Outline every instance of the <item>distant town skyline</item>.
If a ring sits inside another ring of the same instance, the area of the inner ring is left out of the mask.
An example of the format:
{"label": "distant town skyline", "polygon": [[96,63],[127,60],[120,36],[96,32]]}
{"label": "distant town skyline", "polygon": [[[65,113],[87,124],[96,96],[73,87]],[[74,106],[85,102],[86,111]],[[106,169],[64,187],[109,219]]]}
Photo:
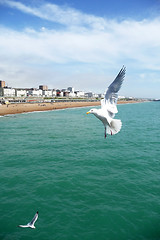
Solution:
{"label": "distant town skyline", "polygon": [[72,86],[83,91],[88,92],[104,93],[107,88],[116,76],[124,64],[127,70],[125,79],[119,95],[147,98],[159,98],[160,80],[160,58],[159,54],[160,50],[160,0],[144,0],[140,1],[116,0],[111,1],[105,0],[88,0],[84,1],[70,0],[47,0],[36,1],[12,0],[0,0],[0,50],[1,54],[0,71],[0,79],[4,80],[9,86],[25,88],[32,86],[34,88],[42,84],[46,85],[50,88],[63,88],[66,86]]}
{"label": "distant town skyline", "polygon": [[39,87],[35,88],[32,87],[28,88],[23,88],[17,87],[19,88],[10,87],[5,85],[5,81],[0,80],[0,98],[12,98],[17,97],[17,98],[36,97],[42,97],[53,98],[58,97],[81,98],[91,98],[104,97],[104,94],[99,93],[99,94],[91,92],[86,92],[79,90],[75,90],[74,87],[69,87],[61,89],[60,88],[56,89],[48,89],[48,86],[46,85],[39,85]]}
{"label": "distant town skyline", "polygon": [[[98,92],[100,93],[90,91],[86,92],[80,89],[75,89],[74,87],[58,88],[51,88],[49,89],[47,85],[40,85],[35,88],[31,87],[27,88],[23,88],[17,87],[17,88],[10,86],[6,86],[5,81],[0,80],[0,98],[7,97],[15,98],[14,97],[20,98],[33,97],[46,97],[51,98],[60,97],[79,98],[104,98],[105,94],[105,92],[102,93]],[[129,96],[121,95],[118,94],[118,99],[127,99],[125,100],[132,99],[145,99],[152,100],[156,98],[137,98],[133,96]]]}

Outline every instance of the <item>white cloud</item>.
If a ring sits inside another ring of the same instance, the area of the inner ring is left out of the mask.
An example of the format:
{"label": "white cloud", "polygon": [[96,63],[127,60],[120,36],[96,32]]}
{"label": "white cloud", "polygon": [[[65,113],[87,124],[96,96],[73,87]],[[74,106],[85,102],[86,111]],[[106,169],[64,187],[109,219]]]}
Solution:
{"label": "white cloud", "polygon": [[160,27],[160,21],[156,20],[156,21],[140,23],[136,22],[123,22],[119,23],[115,22],[112,23],[112,32],[92,30],[84,31],[74,31],[62,30],[64,31],[46,30],[43,26],[40,31],[28,28],[21,32],[11,30],[4,27],[0,28],[1,35],[0,37],[1,55],[5,56],[9,55],[21,61],[21,57],[32,62],[40,63],[44,61],[60,63],[66,63],[74,61],[85,63],[109,63],[123,61],[126,59],[131,59],[148,67],[159,70],[159,58],[158,54],[160,47],[160,34],[158,30]]}
{"label": "white cloud", "polygon": [[[61,7],[54,4],[49,4],[43,5],[38,8],[33,8],[23,5],[22,3],[6,0],[5,2],[8,6],[16,8],[24,12],[43,18],[63,24],[68,27],[58,30],[50,30],[43,26],[38,30],[31,28],[27,28],[22,31],[17,31],[1,26],[0,29],[0,41],[1,63],[0,61],[1,76],[4,80],[9,79],[10,85],[15,86],[25,86],[29,83],[27,79],[30,79],[30,84],[42,84],[45,78],[46,83],[52,87],[56,86],[65,87],[67,82],[84,90],[85,88],[96,91],[96,79],[98,83],[101,77],[101,89],[97,86],[98,91],[103,91],[104,87],[106,88],[108,79],[112,80],[115,74],[124,63],[128,69],[127,73],[131,80],[134,79],[136,85],[140,84],[139,79],[148,77],[145,71],[156,72],[155,74],[151,74],[149,81],[158,84],[158,76],[160,69],[160,58],[159,54],[160,50],[160,19],[144,20],[139,22],[135,20],[129,20],[118,22],[115,20],[108,21],[107,19],[85,14],[74,9]],[[136,89],[139,91],[140,86]],[[88,87],[92,84],[91,88]]]}
{"label": "white cloud", "polygon": [[33,15],[43,19],[61,24],[69,27],[72,26],[85,26],[95,28],[103,29],[106,25],[106,21],[101,17],[96,17],[93,15],[86,14],[79,11],[75,9],[65,6],[61,7],[55,4],[46,3],[41,5],[38,7],[33,7],[27,6],[20,2],[8,0],[0,0],[0,3],[19,10],[25,13]]}

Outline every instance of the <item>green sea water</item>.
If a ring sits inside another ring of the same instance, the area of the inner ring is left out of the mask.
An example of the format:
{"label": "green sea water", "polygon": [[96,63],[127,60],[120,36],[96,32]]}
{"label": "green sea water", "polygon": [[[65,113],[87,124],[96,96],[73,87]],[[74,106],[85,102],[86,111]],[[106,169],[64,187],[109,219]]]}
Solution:
{"label": "green sea water", "polygon": [[[42,112],[37,112],[25,114],[8,115],[0,118],[0,209],[0,240],[119,240],[160,240],[160,112],[160,102],[149,102],[146,103],[118,105],[119,113],[115,116],[122,120],[123,126],[120,132],[116,135],[104,138],[104,128],[101,122],[92,115],[85,115],[91,107]],[[39,213],[39,217],[35,225],[37,229],[29,229],[17,228],[18,224],[27,224],[32,218],[37,210]]]}

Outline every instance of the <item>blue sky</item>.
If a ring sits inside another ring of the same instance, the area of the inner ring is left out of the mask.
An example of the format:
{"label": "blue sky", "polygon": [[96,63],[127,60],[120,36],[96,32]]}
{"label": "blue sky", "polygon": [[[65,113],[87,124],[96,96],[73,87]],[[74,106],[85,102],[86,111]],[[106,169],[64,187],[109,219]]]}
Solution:
{"label": "blue sky", "polygon": [[160,4],[160,0],[137,0],[133,1],[123,0],[66,0],[38,1],[34,0],[24,1],[0,0],[0,53],[1,58],[0,65],[0,79],[6,81],[8,86],[17,87],[37,87],[42,84],[48,85],[51,88],[66,88],[72,85],[76,90],[91,91],[98,93],[103,93],[116,76],[122,66],[125,65],[127,69],[125,81],[120,91],[120,95],[139,97],[160,98]]}

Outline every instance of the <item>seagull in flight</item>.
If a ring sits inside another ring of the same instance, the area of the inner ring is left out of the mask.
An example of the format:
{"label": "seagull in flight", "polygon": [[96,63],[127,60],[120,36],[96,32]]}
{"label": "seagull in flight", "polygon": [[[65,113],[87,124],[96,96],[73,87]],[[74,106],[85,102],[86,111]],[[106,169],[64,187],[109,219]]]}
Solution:
{"label": "seagull in flight", "polygon": [[112,135],[117,134],[120,130],[122,126],[122,124],[121,120],[117,119],[113,119],[116,113],[118,113],[117,107],[117,103],[118,95],[117,93],[120,89],[125,76],[126,68],[123,66],[117,76],[112,83],[111,83],[106,92],[105,95],[104,99],[101,100],[101,108],[99,109],[91,109],[86,113],[89,114],[93,114],[100,120],[101,120],[105,128],[105,139],[107,135],[107,134]]}
{"label": "seagull in flight", "polygon": [[38,218],[38,210],[35,215],[31,221],[32,222],[30,222],[26,225],[20,225],[17,227],[28,228],[28,227],[31,228],[35,229],[36,227],[34,225],[36,221]]}

